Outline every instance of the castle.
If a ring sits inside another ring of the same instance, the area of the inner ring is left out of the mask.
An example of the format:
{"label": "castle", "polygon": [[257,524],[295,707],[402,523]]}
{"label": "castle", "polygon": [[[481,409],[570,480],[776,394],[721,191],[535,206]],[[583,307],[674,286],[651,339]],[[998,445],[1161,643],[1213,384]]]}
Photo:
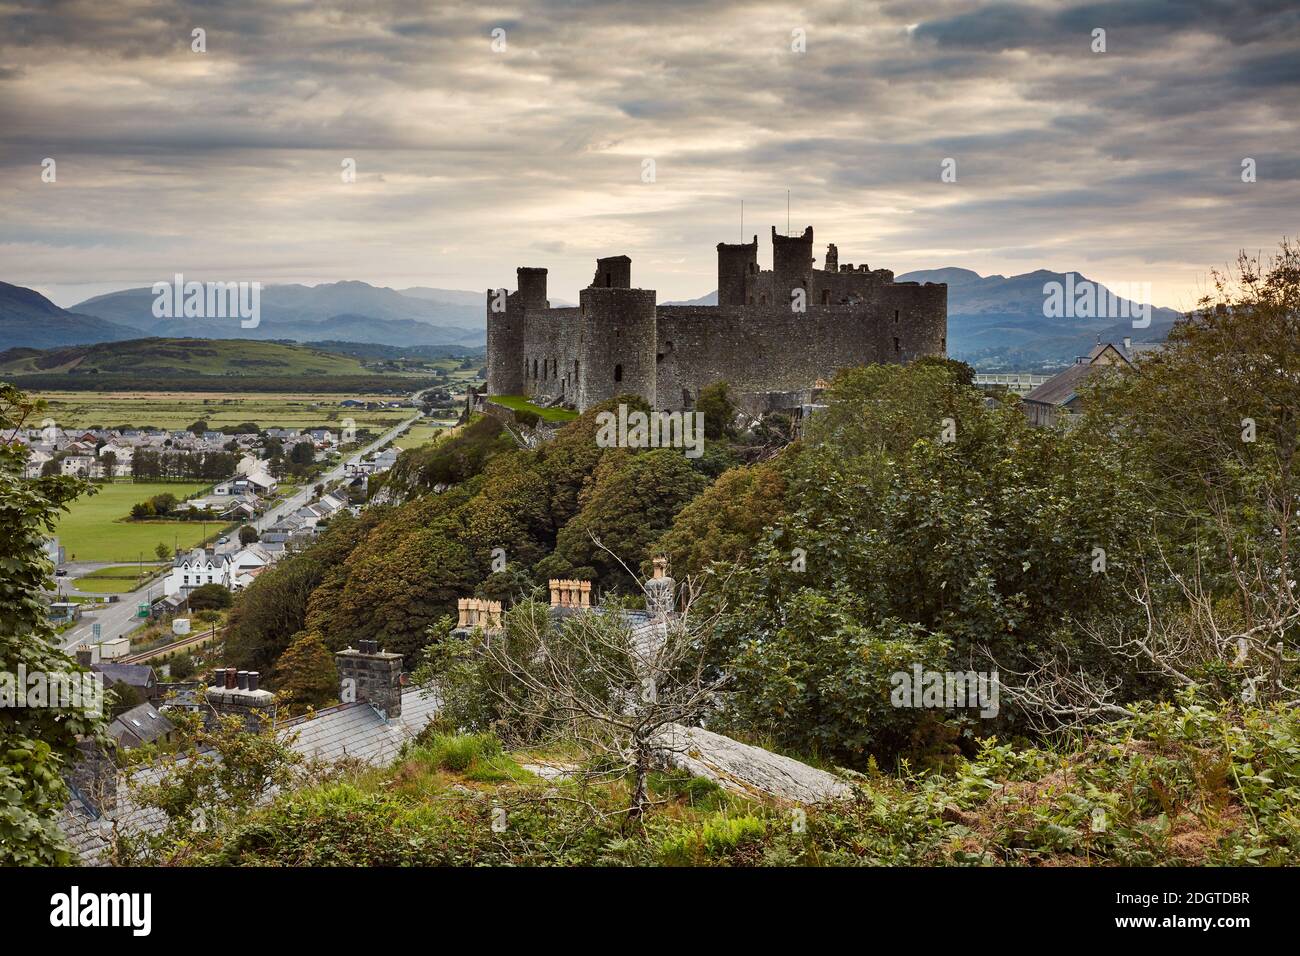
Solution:
{"label": "castle", "polygon": [[735,401],[752,412],[796,408],[813,400],[813,390],[839,368],[874,363],[903,363],[922,356],[946,355],[947,284],[895,282],[892,271],[838,263],[837,246],[829,244],[823,269],[814,268],[812,227],[797,236],[781,236],[772,227],[773,269],[759,270],[757,235],[751,243],[717,244],[718,298],[717,306],[659,305],[654,290],[632,288],[630,259],[626,256],[600,258],[591,285],[581,291],[579,307],[551,308],[547,299],[547,269],[518,267],[516,292],[487,291],[487,395],[524,396],[537,404],[563,404],[580,410],[620,394],[637,394],[658,410],[691,409],[702,387],[726,380]]}

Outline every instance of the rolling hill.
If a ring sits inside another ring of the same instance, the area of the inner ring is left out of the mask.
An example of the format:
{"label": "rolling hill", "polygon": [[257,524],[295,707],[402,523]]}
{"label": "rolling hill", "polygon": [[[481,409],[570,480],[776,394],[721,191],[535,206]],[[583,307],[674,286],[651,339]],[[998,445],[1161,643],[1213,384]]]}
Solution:
{"label": "rolling hill", "polygon": [[71,377],[98,376],[127,376],[148,378],[235,377],[284,377],[357,376],[371,374],[358,359],[346,355],[284,343],[196,339],[149,338],[38,351],[30,348],[16,348],[0,353],[0,376],[14,377],[61,374]]}
{"label": "rolling hill", "polygon": [[0,350],[17,347],[41,349],[86,343],[125,340],[139,335],[135,330],[95,316],[62,309],[33,290],[0,281]]}

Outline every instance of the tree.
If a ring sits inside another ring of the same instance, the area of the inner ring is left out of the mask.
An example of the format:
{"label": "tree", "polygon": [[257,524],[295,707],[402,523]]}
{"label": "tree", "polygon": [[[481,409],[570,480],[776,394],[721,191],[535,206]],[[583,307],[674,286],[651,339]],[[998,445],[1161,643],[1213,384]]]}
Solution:
{"label": "tree", "polygon": [[[1117,579],[1141,562],[1151,509],[1142,501],[1142,481],[1112,444],[1097,443],[1090,433],[1036,429],[1012,402],[987,407],[981,394],[957,383],[943,366],[913,365],[844,370],[827,390],[828,407],[811,421],[806,442],[786,471],[785,510],[739,562],[715,568],[727,612],[721,618],[726,655],[717,662],[738,671],[733,709],[736,726],[760,727],[795,749],[811,746],[852,764],[897,753],[921,718],[914,710],[882,722],[872,708],[888,703],[872,661],[903,660],[908,644],[924,670],[1026,672],[1063,651],[1134,699],[1149,687],[1142,676],[1105,653],[1083,648],[1081,624],[1130,613]],[[997,732],[1016,732],[1021,715],[1008,707],[981,725]],[[1097,547],[1105,550],[1106,572],[1097,571]]]}
{"label": "tree", "polygon": [[696,612],[694,596],[687,586],[682,612],[660,617],[651,628],[636,627],[617,602],[608,602],[601,611],[553,619],[547,606],[530,600],[510,609],[499,632],[477,631],[467,640],[449,638],[433,647],[428,667],[416,675],[436,680],[450,715],[495,731],[513,746],[560,741],[577,742],[596,760],[587,777],[631,776],[632,788],[627,814],[639,818],[651,804],[648,779],[659,753],[674,746],[673,727],[697,722],[726,680],[708,666],[715,621]]}
{"label": "tree", "polygon": [[259,534],[256,528],[250,525],[245,525],[240,527],[238,534],[238,539],[241,545],[248,545],[259,541]]}
{"label": "tree", "polygon": [[557,538],[556,554],[573,565],[596,567],[603,584],[612,587],[631,583],[621,562],[612,556],[616,554],[637,565],[650,558],[650,546],[670,527],[679,510],[704,489],[707,481],[677,449],[663,449],[634,453],[622,448],[606,451],[592,478],[592,485],[581,495],[581,511],[561,530]]}
{"label": "tree", "polygon": [[[51,570],[42,548],[59,515],[77,495],[95,490],[76,478],[60,476],[24,479],[24,467],[30,452],[15,440],[17,432],[39,417],[45,406],[11,385],[0,383],[0,545],[0,682],[8,683],[21,667],[25,673],[81,683],[84,669],[55,648],[56,640],[40,590],[52,587]],[[76,757],[79,736],[102,737],[104,723],[93,707],[79,706],[55,694],[42,706],[0,706],[0,865],[51,865],[72,863],[72,854],[55,821],[68,795],[62,772]],[[16,691],[11,684],[0,687],[0,695]]]}
{"label": "tree", "polygon": [[191,611],[218,610],[230,607],[232,603],[232,596],[229,589],[217,583],[208,583],[195,588],[189,593],[188,601]]}
{"label": "tree", "polygon": [[[1295,505],[1300,492],[1300,248],[1285,240],[1270,261],[1242,254],[1232,274],[1215,273],[1214,289],[1169,335],[1167,344],[1133,371],[1097,377],[1084,394],[1088,412],[1080,427],[1128,454],[1124,467],[1141,477],[1140,486],[1154,515],[1155,547],[1122,583],[1134,613],[1125,618],[1099,621],[1085,630],[1090,646],[1157,677],[1165,688],[1197,688],[1208,697],[1295,706],[1300,700],[1300,598],[1295,583],[1300,574],[1300,551],[1294,543],[1300,528]],[[1028,673],[1009,690],[1048,725],[1122,717],[1124,697],[1113,682],[1061,656]]]}
{"label": "tree", "polygon": [[154,552],[159,561],[164,561],[172,555],[172,549],[168,547],[165,543],[159,542],[155,547]]}
{"label": "tree", "polygon": [[307,706],[318,707],[338,698],[338,677],[332,654],[325,646],[319,634],[309,631],[300,631],[292,640],[275,665],[274,676],[276,690],[291,707],[300,708]]}
{"label": "tree", "polygon": [[206,420],[200,419],[192,423],[188,426],[187,431],[195,435],[200,435],[210,430],[209,424]]}
{"label": "tree", "polygon": [[118,459],[115,452],[109,451],[103,453],[100,457],[104,472],[105,478],[110,480],[116,476],[117,464]]}
{"label": "tree", "polygon": [[730,397],[727,383],[723,380],[701,388],[695,404],[695,410],[704,415],[704,429],[705,439],[718,440],[731,433],[736,415],[736,408]]}
{"label": "tree", "polygon": [[161,823],[156,827],[117,831],[114,850],[116,864],[163,864],[183,860],[195,837],[222,830],[265,801],[276,790],[288,790],[301,781],[303,756],[292,749],[293,735],[277,734],[268,720],[250,730],[241,717],[221,714],[209,725],[200,714],[174,710],[168,716],[176,726],[175,747],[163,752],[152,746],[136,748],[126,755],[133,766],[149,765],[151,773],[129,775],[131,798],[136,806],[157,811]]}

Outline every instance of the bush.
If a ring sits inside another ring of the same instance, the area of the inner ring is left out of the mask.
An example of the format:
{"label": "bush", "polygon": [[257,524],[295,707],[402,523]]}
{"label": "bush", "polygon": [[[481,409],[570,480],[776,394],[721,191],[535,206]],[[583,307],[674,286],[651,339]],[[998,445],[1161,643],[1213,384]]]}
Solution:
{"label": "bush", "polygon": [[212,583],[200,586],[191,591],[189,597],[189,606],[192,611],[217,610],[231,607],[232,597],[230,590],[219,584]]}
{"label": "bush", "polygon": [[690,865],[728,856],[746,847],[763,841],[767,831],[766,824],[761,818],[751,815],[732,817],[722,814],[717,814],[705,820],[701,829],[675,833],[665,838],[660,846],[660,858],[664,864],[672,866]]}
{"label": "bush", "polygon": [[492,734],[470,735],[450,735],[436,734],[411,756],[425,759],[438,768],[447,771],[462,773],[469,769],[474,762],[486,760],[500,756],[503,752],[501,741]]}

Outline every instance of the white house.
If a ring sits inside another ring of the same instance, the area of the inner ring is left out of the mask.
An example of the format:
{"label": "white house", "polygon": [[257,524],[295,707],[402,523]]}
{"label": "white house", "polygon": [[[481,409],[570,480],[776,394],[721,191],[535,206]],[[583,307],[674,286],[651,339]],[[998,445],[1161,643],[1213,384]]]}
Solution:
{"label": "white house", "polygon": [[95,457],[88,455],[69,455],[60,462],[61,473],[66,476],[98,477],[103,473],[100,464]]}
{"label": "white house", "polygon": [[32,451],[24,467],[24,476],[28,478],[35,478],[40,477],[45,463],[52,459],[52,455],[38,449]]}
{"label": "white house", "polygon": [[173,567],[166,581],[164,589],[166,595],[185,594],[197,587],[207,584],[216,583],[228,588],[232,586],[232,565],[230,556],[218,554],[201,548],[196,548],[189,552],[178,555],[174,560]]}

